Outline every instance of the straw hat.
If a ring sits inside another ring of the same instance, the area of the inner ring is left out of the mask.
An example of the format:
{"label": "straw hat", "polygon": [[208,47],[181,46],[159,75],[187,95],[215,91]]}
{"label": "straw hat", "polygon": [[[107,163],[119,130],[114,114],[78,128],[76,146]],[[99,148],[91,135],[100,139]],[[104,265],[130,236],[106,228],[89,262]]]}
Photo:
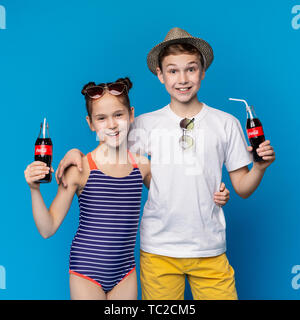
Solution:
{"label": "straw hat", "polygon": [[159,54],[163,48],[169,45],[177,43],[187,43],[192,45],[197,48],[202,55],[204,62],[204,69],[207,70],[214,58],[213,51],[210,45],[205,41],[203,39],[194,37],[184,30],[176,27],[171,29],[167,34],[164,41],[155,46],[149,53],[147,57],[147,64],[149,68],[152,73],[157,74],[156,69],[159,65],[158,64],[158,58]]}

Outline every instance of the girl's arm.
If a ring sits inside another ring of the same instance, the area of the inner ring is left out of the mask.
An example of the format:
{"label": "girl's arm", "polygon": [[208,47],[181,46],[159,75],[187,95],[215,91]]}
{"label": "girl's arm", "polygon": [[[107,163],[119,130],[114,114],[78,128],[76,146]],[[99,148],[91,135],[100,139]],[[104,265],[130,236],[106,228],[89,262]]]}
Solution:
{"label": "girl's arm", "polygon": [[31,192],[33,216],[37,227],[41,235],[45,238],[49,238],[56,232],[70,208],[73,198],[79,184],[79,174],[76,167],[70,167],[66,173],[66,179],[68,182],[68,187],[64,188],[63,186],[59,185],[57,194],[48,210],[40,192],[40,185],[34,181],[41,179],[41,174],[45,174],[46,165],[40,162],[36,161],[29,165],[25,171],[25,176],[26,180],[29,185]]}

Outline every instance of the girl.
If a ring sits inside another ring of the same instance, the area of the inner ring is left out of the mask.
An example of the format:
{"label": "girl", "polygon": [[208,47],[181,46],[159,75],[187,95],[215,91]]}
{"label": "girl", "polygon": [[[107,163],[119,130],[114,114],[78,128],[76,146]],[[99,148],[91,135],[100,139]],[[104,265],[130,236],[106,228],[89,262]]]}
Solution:
{"label": "girl", "polygon": [[34,220],[41,235],[45,238],[52,236],[57,230],[69,210],[74,194],[78,196],[80,211],[80,221],[78,230],[73,240],[70,255],[70,291],[72,299],[137,299],[137,284],[135,267],[134,250],[139,218],[143,179],[151,173],[148,158],[130,154],[127,150],[127,135],[130,124],[134,118],[134,109],[130,107],[128,92],[132,85],[129,78],[119,79],[114,83],[101,84],[97,86],[93,83],[86,84],[81,92],[85,95],[88,115],[86,119],[91,130],[96,131],[100,141],[100,145],[83,159],[83,169],[80,173],[76,167],[71,167],[67,170],[66,177],[68,184],[67,188],[59,186],[57,194],[48,211],[45,205],[37,181],[50,171],[44,163],[36,161],[29,165],[25,171],[25,178],[31,189],[32,203]]}
{"label": "girl", "polygon": [[[96,149],[87,154],[83,159],[83,164],[81,172],[74,166],[69,167],[65,174],[66,187],[59,185],[57,194],[48,210],[45,205],[37,181],[45,176],[51,169],[42,162],[35,161],[26,168],[25,177],[31,191],[32,203],[34,220],[41,235],[45,238],[52,236],[60,226],[70,207],[75,193],[78,197],[80,212],[79,227],[71,245],[70,258],[70,289],[71,299],[98,299],[102,300],[131,299],[137,299],[137,283],[135,267],[134,250],[138,225],[143,181],[148,188],[151,178],[150,163],[147,158],[137,154],[131,154],[127,149],[127,136],[130,124],[134,119],[134,108],[130,106],[128,92],[133,85],[128,78],[122,78],[113,83],[98,84],[91,82],[84,86],[82,93],[85,97],[87,112],[86,120],[91,130],[96,132],[100,142]],[[220,188],[225,189],[224,185]]]}

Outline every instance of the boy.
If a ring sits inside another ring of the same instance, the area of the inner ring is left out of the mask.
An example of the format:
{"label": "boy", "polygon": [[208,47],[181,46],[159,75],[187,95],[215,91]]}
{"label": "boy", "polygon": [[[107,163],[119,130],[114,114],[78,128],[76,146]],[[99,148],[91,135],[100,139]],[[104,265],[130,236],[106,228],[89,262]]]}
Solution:
{"label": "boy", "polygon": [[[234,117],[226,113],[210,107],[199,101],[197,95],[206,71],[213,60],[213,51],[210,45],[202,39],[193,37],[182,29],[174,28],[169,31],[164,41],[153,48],[148,55],[147,61],[149,69],[157,76],[170,95],[171,100],[170,104],[159,110],[136,117],[129,138],[133,143],[130,148],[134,152],[145,152],[151,156],[151,171],[152,175],[148,198],[145,206],[140,230],[141,242],[140,262],[142,299],[157,299],[180,300],[184,298],[185,275],[189,281],[194,299],[237,299],[233,269],[226,258],[225,221],[222,208],[213,203],[214,192],[220,184],[223,164],[225,164],[235,191],[243,198],[249,197],[259,185],[266,169],[276,158],[269,141],[263,142],[257,152],[266,161],[254,163],[250,172],[247,166],[252,162],[249,151],[253,148],[247,146],[239,121]],[[64,162],[56,172],[59,178],[63,168],[71,164]]]}

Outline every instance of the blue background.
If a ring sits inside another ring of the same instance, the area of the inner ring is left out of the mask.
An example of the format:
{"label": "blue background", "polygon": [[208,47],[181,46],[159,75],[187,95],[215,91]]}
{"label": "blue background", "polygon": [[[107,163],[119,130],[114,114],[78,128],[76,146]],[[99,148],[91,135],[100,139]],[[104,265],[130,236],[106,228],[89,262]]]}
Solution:
{"label": "blue background", "polygon": [[[0,265],[6,269],[6,289],[0,289],[0,299],[69,299],[68,266],[69,248],[78,223],[78,208],[76,195],[66,218],[57,233],[46,241],[39,234],[32,218],[30,192],[24,178],[24,170],[33,160],[34,145],[42,118],[47,117],[54,146],[53,168],[57,168],[59,161],[70,148],[76,147],[86,153],[98,144],[86,124],[84,100],[80,93],[82,85],[90,81],[112,81],[128,75],[134,84],[130,96],[137,115],[160,108],[170,101],[164,88],[146,66],[146,55],[153,46],[162,41],[170,28],[177,26],[208,41],[214,49],[215,59],[207,73],[199,93],[200,101],[234,115],[245,125],[246,115],[243,104],[228,101],[229,97],[244,98],[254,107],[263,124],[265,133],[275,148],[277,159],[268,169],[259,188],[250,198],[243,200],[236,195],[225,170],[223,180],[231,192],[231,198],[226,207],[228,257],[236,273],[236,282],[239,299],[299,299],[300,291],[292,288],[292,266],[300,264],[299,217],[299,145],[298,141],[299,117],[300,31],[292,28],[292,7],[300,2],[290,1],[211,1],[193,0],[185,2],[175,0],[142,2],[138,1],[99,1],[93,0],[77,1],[8,1],[0,0],[0,4],[6,8],[6,30],[0,30],[0,71],[1,149]],[[48,207],[56,194],[57,186],[54,180],[50,185],[42,185],[41,190]],[[187,285],[185,299],[193,299]],[[143,204],[148,196],[144,189]],[[138,245],[136,256],[138,262]]]}

